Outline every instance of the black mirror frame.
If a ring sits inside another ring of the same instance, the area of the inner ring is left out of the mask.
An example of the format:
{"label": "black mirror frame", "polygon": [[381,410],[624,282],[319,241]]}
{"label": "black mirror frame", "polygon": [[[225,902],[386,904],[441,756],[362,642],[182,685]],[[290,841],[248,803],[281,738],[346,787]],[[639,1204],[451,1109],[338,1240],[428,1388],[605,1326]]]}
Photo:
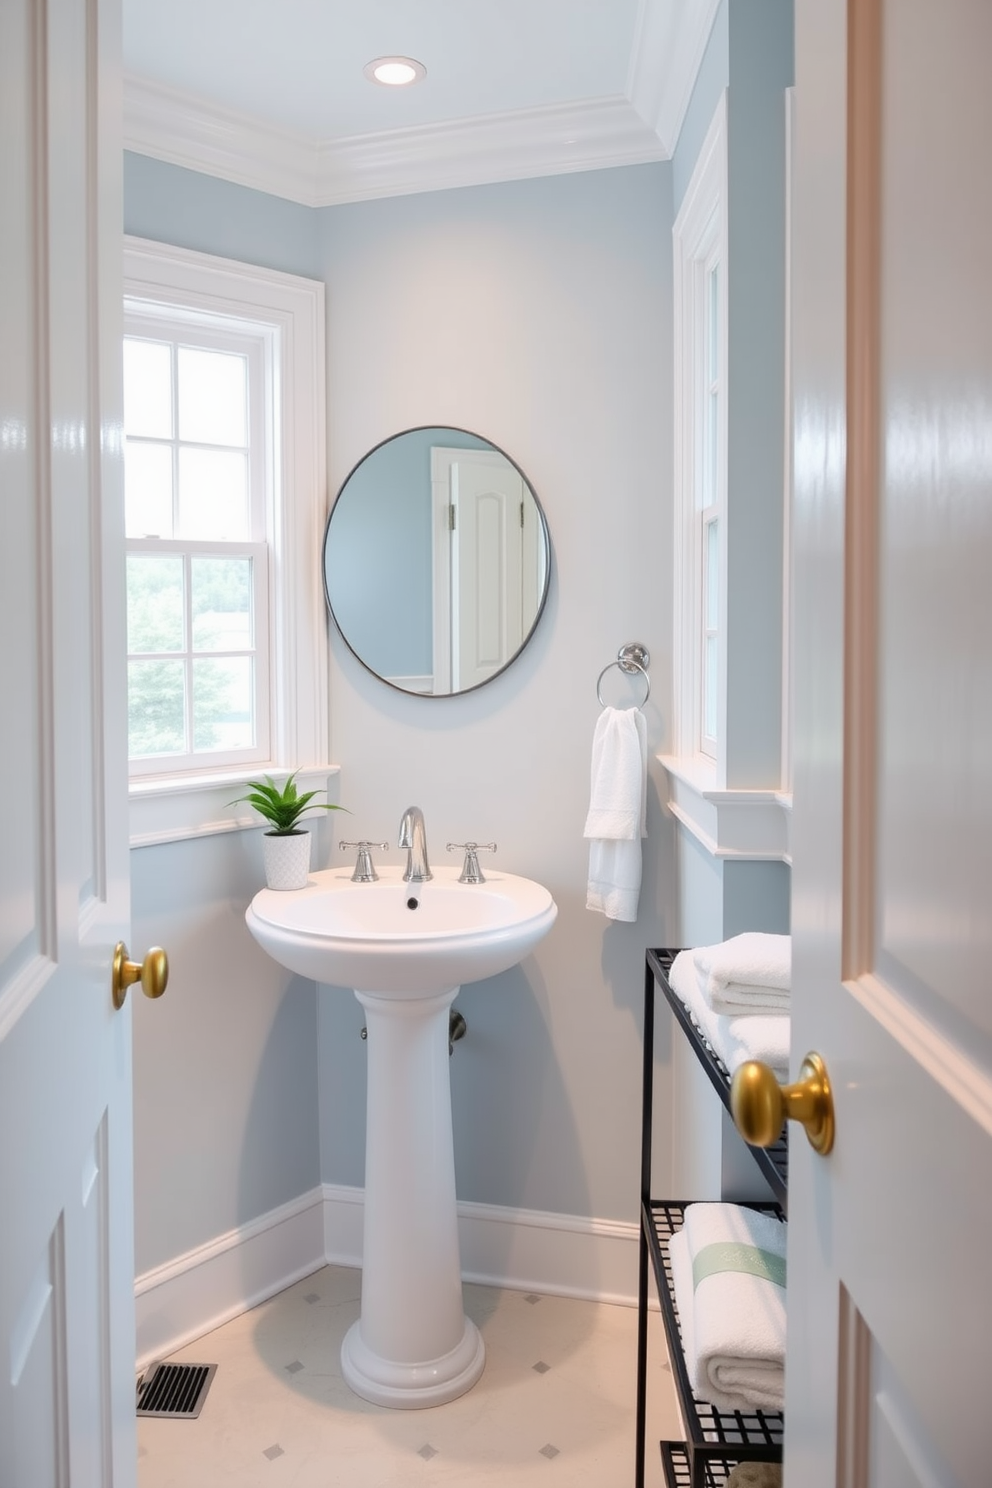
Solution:
{"label": "black mirror frame", "polygon": [[[327,611],[344,643],[365,671],[389,688],[403,696],[434,701],[465,696],[484,687],[507,671],[521,655],[533,638],[547,604],[551,583],[552,551],[550,532],[544,508],[529,478],[520,465],[497,444],[474,431],[451,425],[423,424],[403,429],[381,440],[364,454],[351,468],[337,490],[326,520],[320,554],[322,584]],[[546,561],[543,587],[532,624],[518,648],[497,671],[473,686],[446,693],[423,693],[400,687],[374,670],[354,648],[344,631],[336,614],[328,591],[326,554],[332,520],[338,503],[355,473],[383,447],[407,435],[432,429],[444,429],[479,440],[503,457],[517,472],[529,491],[534,502],[545,544]]]}

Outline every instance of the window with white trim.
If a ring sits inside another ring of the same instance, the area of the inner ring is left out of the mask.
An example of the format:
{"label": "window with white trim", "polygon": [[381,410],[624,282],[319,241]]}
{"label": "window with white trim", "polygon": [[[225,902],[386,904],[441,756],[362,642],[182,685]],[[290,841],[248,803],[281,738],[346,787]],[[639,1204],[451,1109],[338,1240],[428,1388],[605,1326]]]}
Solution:
{"label": "window with white trim", "polygon": [[723,604],[725,590],[726,428],[726,348],[727,344],[726,273],[726,149],[725,104],[722,99],[702,148],[674,228],[676,422],[676,549],[675,596],[677,751],[681,757],[699,757],[720,773],[724,730],[726,660]]}
{"label": "window with white trim", "polygon": [[134,238],[125,238],[125,519],[127,558],[128,708],[133,846],[249,825],[226,809],[237,783],[266,770],[277,778],[299,768],[307,784],[318,784],[336,769],[327,762],[327,626],[318,558],[327,509],[324,454],[323,287],[319,282]]}

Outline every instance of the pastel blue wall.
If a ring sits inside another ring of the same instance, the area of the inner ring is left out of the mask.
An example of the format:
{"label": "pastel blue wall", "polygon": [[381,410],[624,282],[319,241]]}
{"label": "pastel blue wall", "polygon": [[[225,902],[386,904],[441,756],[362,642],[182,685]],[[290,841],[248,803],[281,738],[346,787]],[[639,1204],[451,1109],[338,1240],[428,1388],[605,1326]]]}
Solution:
{"label": "pastel blue wall", "polygon": [[794,81],[792,0],[729,0],[731,72],[728,94],[729,261],[727,567],[727,785],[734,788],[758,788],[780,784],[784,469],[785,429],[785,89]]}
{"label": "pastel blue wall", "polygon": [[126,151],[124,155],[124,195],[125,233],[312,278],[319,277],[318,217],[310,208],[236,184]]}
{"label": "pastel blue wall", "polygon": [[[785,415],[785,91],[793,79],[792,0],[721,0],[673,159],[673,189],[677,214],[720,97],[726,92],[728,152],[728,276],[727,699],[726,718],[727,788],[735,789],[778,788],[781,782],[783,553]],[[782,933],[790,929],[790,870],[784,862],[719,860],[686,831],[680,829],[676,852],[680,889],[680,944],[703,945],[751,929]],[[677,1043],[674,1050],[675,1121],[683,1135],[673,1160],[679,1192],[700,1198],[765,1196],[765,1188],[691,1056]]]}
{"label": "pastel blue wall", "polygon": [[262,880],[260,833],[232,833],[131,851],[133,945],[166,945],[170,960],[169,991],[158,1003],[133,998],[136,1269],[140,1275],[312,1189],[321,1178],[315,1112],[319,1098],[314,984],[291,976],[266,957],[246,933],[243,910]]}
{"label": "pastel blue wall", "polygon": [[729,15],[731,0],[721,0],[694,85],[672,160],[674,216],[678,214],[700,150],[710,125],[717,103],[730,82],[730,30]]}
{"label": "pastel blue wall", "polygon": [[721,0],[673,158],[673,194],[677,214],[719,100],[727,92],[728,188],[728,307],[727,674],[727,785],[733,788],[777,787],[780,781],[783,533],[785,288],[785,92],[794,78],[793,0]]}
{"label": "pastel blue wall", "polygon": [[[526,965],[458,994],[470,1030],[451,1063],[458,1191],[466,1200],[632,1221],[637,1217],[641,992],[644,948],[788,924],[788,870],[780,864],[721,864],[680,835],[665,809],[667,778],[652,761],[641,911],[636,925],[615,925],[585,910],[586,844],[582,841],[597,676],[625,641],[640,640],[651,650],[650,753],[670,749],[672,504],[671,224],[715,103],[730,76],[732,173],[731,258],[740,242],[741,272],[732,283],[732,379],[748,386],[732,427],[731,602],[735,771],[740,785],[777,782],[781,467],[782,122],[792,20],[788,0],[724,0],[673,162],[367,202],[316,211],[138,156],[125,163],[125,231],[322,279],[326,286],[329,491],[381,439],[419,424],[473,429],[505,450],[532,479],[548,518],[554,555],[550,599],[532,644],[507,672],[479,692],[441,700],[405,696],[375,680],[331,631],[331,733],[349,835],[394,841],[401,811],[412,799],[424,807],[435,856],[446,840],[497,839],[501,865],[545,881],[560,907],[556,928]],[[251,833],[134,852],[134,923],[141,942],[161,940],[162,904],[183,972],[166,1038],[151,1017],[136,1017],[136,1161],[139,1272],[216,1236],[318,1182],[363,1183],[365,1072],[361,1008],[347,989],[321,989],[281,974],[250,944],[241,917],[262,872]],[[182,1090],[184,1131],[203,1145],[191,1171],[167,1155],[165,1131]],[[664,1131],[672,1101],[671,1047],[660,1032],[655,1105]],[[605,684],[609,702],[634,702],[629,682],[614,671]],[[658,1191],[672,1191],[669,1155],[658,1140]],[[326,826],[322,862],[334,846]]]}
{"label": "pastel blue wall", "polygon": [[[132,850],[132,932],[135,944],[166,944],[171,958],[169,995],[159,1004],[134,1007],[135,1247],[139,1275],[306,1192],[319,1182],[320,1164],[314,1113],[317,1104],[316,997],[313,984],[289,976],[254,947],[243,923],[244,910],[262,875],[259,833],[245,832]],[[127,233],[257,265],[313,276],[317,265],[317,225],[311,209],[152,159],[125,153],[124,228]]]}
{"label": "pastel blue wall", "polygon": [[[451,1062],[458,1192],[468,1200],[632,1221],[637,1217],[641,995],[644,946],[671,943],[677,915],[673,833],[660,768],[652,761],[641,911],[636,925],[615,924],[585,910],[589,750],[598,709],[595,679],[625,641],[640,640],[651,650],[650,751],[668,748],[671,685],[671,166],[653,164],[308,211],[177,168],[131,156],[124,190],[127,232],[321,277],[327,288],[328,484],[331,493],[370,448],[400,430],[433,423],[474,430],[503,448],[529,476],[547,514],[553,549],[551,595],[532,644],[505,674],[465,697],[424,700],[390,690],[360,666],[331,628],[331,756],[342,768],[338,799],[351,809],[346,835],[395,842],[400,815],[411,800],[424,807],[433,855],[443,861],[445,841],[497,840],[500,865],[546,882],[560,908],[554,931],[525,966],[458,994],[470,1030]],[[206,967],[186,956],[174,1025],[161,1046],[150,1018],[135,1019],[136,1064],[156,1073],[147,1093],[136,1080],[139,1271],[226,1230],[316,1181],[314,1140],[319,1141],[319,1176],[329,1183],[363,1183],[365,1072],[361,1009],[348,989],[315,989],[256,959],[240,918],[261,874],[248,833],[226,839],[135,851],[134,916],[152,942],[166,881],[172,932],[196,945],[216,936]],[[205,1149],[191,1184],[171,1161],[166,1181],[150,1166],[178,1089]],[[604,685],[610,702],[634,702],[632,683],[616,670]],[[665,1122],[668,1050],[661,1038],[657,1079],[659,1119]],[[255,1153],[252,1142],[254,1111],[266,1112],[266,1141]],[[313,1098],[312,1129],[303,1143],[300,1107]],[[236,1186],[210,1183],[220,1171],[238,1175]],[[197,1027],[197,1008],[210,1009],[209,1029]],[[219,974],[226,954],[239,974]]]}
{"label": "pastel blue wall", "polygon": [[[671,562],[671,172],[662,164],[353,204],[321,212],[323,277],[328,287],[328,442],[332,486],[364,451],[397,429],[434,422],[475,430],[497,444],[528,474],[547,514],[554,555],[550,600],[532,643],[508,671],[478,692],[442,700],[405,698],[370,678],[332,634],[332,751],[342,767],[341,798],[352,810],[354,834],[394,842],[401,811],[412,799],[424,808],[434,855],[443,861],[445,840],[497,840],[497,862],[548,884],[560,909],[555,929],[527,965],[458,994],[470,1031],[451,1061],[458,1191],[465,1199],[567,1213],[633,1218],[636,1212],[641,990],[644,946],[663,943],[674,927],[672,832],[659,800],[660,772],[653,767],[641,912],[636,925],[611,924],[584,909],[588,849],[581,836],[588,799],[589,747],[597,713],[595,679],[625,640],[642,639],[652,652],[652,697],[647,713],[651,748],[662,748],[669,724],[671,615],[667,575]],[[342,1113],[362,1110],[361,1010],[344,991],[321,1001],[322,1164],[327,1181],[361,1181],[363,1148]],[[617,670],[603,685],[610,701],[627,702],[640,695]],[[659,1105],[664,1120],[667,1076],[659,1070]]]}

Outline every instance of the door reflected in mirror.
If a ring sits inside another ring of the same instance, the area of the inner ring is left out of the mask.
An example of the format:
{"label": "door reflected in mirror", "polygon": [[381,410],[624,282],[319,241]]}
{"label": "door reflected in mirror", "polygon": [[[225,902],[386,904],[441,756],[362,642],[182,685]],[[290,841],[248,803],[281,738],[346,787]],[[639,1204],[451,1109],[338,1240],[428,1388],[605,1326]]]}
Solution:
{"label": "door reflected in mirror", "polygon": [[538,499],[519,467],[492,442],[462,429],[434,426],[411,429],[382,442],[358,463],[342,485],[328,518],[323,551],[323,575],[328,608],[348,646],[365,667],[394,688],[426,696],[452,695],[475,689],[505,670],[532,636],[546,600],[550,573],[550,544],[546,520]]}

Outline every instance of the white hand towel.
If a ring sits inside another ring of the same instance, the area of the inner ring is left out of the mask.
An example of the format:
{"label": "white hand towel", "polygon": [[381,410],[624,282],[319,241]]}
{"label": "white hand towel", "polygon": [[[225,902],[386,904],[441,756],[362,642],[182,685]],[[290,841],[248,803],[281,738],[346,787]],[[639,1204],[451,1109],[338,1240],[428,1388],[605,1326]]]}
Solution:
{"label": "white hand towel", "polygon": [[685,1209],[683,1229],[668,1240],[673,1280],[688,1374],[695,1394],[722,1410],[753,1409],[781,1410],[783,1402],[786,1329],[785,1280],[786,1225],[771,1215],[730,1204],[699,1203]]}
{"label": "white hand towel", "polygon": [[631,922],[636,920],[642,869],[641,838],[645,835],[647,742],[645,720],[639,709],[604,708],[597,721],[592,748],[590,803],[583,836],[590,840],[587,908],[604,913],[608,918]]}
{"label": "white hand towel", "polygon": [[669,980],[673,990],[684,1004],[706,1040],[732,1075],[740,1065],[749,1060],[755,1059],[767,1063],[781,1082],[787,1082],[789,1075],[791,1020],[788,1013],[769,1014],[751,1013],[731,1017],[715,1012],[703,996],[692,951],[684,950],[676,957],[669,972]]}
{"label": "white hand towel", "polygon": [[704,996],[712,1008],[719,1013],[732,1014],[743,1012],[780,1012],[789,1008],[791,997],[791,936],[758,932],[745,932],[715,945],[695,949],[694,958]]}

